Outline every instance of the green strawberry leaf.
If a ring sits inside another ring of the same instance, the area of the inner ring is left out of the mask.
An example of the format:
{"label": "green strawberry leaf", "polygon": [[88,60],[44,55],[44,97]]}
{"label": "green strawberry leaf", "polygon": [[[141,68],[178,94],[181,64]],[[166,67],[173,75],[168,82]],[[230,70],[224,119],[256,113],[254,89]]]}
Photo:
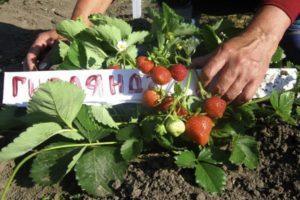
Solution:
{"label": "green strawberry leaf", "polygon": [[89,142],[94,142],[103,138],[110,134],[113,130],[110,128],[102,124],[98,124],[94,118],[92,112],[91,107],[86,105],[83,105],[80,110],[74,122],[75,125],[79,131],[85,138],[89,140]]}
{"label": "green strawberry leaf", "polygon": [[197,160],[195,156],[194,152],[186,150],[186,151],[181,152],[179,155],[175,156],[175,162],[178,167],[185,168],[194,168],[196,166]]}
{"label": "green strawberry leaf", "polygon": [[134,32],[129,35],[127,41],[128,46],[129,46],[133,45],[137,43],[142,43],[144,40],[146,36],[148,36],[149,33],[146,31],[141,31],[137,32]]}
{"label": "green strawberry leaf", "polygon": [[[134,121],[135,124],[137,122],[139,117],[144,114],[145,111],[150,110],[141,104],[130,103],[126,103],[124,104],[115,105],[108,109],[111,114],[111,115],[115,121],[129,122],[129,123]],[[130,115],[127,114],[130,113]]]}
{"label": "green strawberry leaf", "polygon": [[280,47],[278,47],[272,58],[272,59],[271,63],[275,63],[276,64],[283,60],[286,56],[283,49]]}
{"label": "green strawberry leaf", "polygon": [[159,134],[160,135],[164,135],[168,133],[164,124],[157,124],[155,128],[155,132]]}
{"label": "green strawberry leaf", "polygon": [[274,91],[271,95],[270,100],[271,104],[275,110],[276,114],[281,117],[282,120],[289,123],[293,125],[296,125],[296,121],[291,117],[291,114],[293,106],[295,95],[295,93],[293,92],[285,92],[281,94],[280,94],[276,91]]}
{"label": "green strawberry leaf", "polygon": [[247,167],[251,169],[252,169],[256,168],[259,163],[259,158],[258,145],[256,141],[253,137],[247,136],[238,135],[234,136],[232,145],[233,147],[232,152],[230,158],[229,158],[232,163],[238,165],[243,164]]}
{"label": "green strawberry leaf", "polygon": [[20,125],[20,121],[16,115],[18,109],[17,107],[7,106],[3,107],[5,108],[0,108],[0,130],[8,130],[17,126]]}
{"label": "green strawberry leaf", "polygon": [[64,37],[70,40],[74,39],[75,36],[82,31],[87,28],[87,27],[83,21],[84,20],[79,19],[77,20],[65,20],[58,24],[56,28],[57,32]]}
{"label": "green strawberry leaf", "polygon": [[121,154],[124,159],[124,160],[129,161],[133,160],[135,158],[142,152],[143,148],[143,144],[141,140],[136,139],[132,138],[134,139],[129,139],[125,141],[121,147]]}
{"label": "green strawberry leaf", "polygon": [[296,109],[296,113],[299,117],[300,115],[300,106],[297,106]]}
{"label": "green strawberry leaf", "polygon": [[175,149],[177,148],[175,146],[174,148],[173,142],[174,144],[174,140],[171,134],[159,135],[161,134],[156,134],[156,137],[155,137],[158,143],[163,147],[170,150]]}
{"label": "green strawberry leaf", "polygon": [[191,96],[193,95],[189,96],[188,96],[186,100],[186,102],[183,102],[186,104],[186,108],[192,112],[193,112],[193,113],[198,111],[201,112],[202,102],[199,97],[195,96]]}
{"label": "green strawberry leaf", "polygon": [[70,49],[69,45],[68,45],[63,41],[59,41],[58,48],[59,46],[59,55],[62,60],[64,60],[68,53],[69,47]]}
{"label": "green strawberry leaf", "polygon": [[127,168],[127,162],[123,161],[121,156],[117,147],[105,146],[101,146],[92,149],[92,150],[84,154],[78,161],[75,167],[76,177],[80,186],[90,194],[96,196],[103,197],[113,193],[111,186],[112,182],[116,180],[122,180],[125,172]]}
{"label": "green strawberry leaf", "polygon": [[142,133],[141,132],[139,126],[135,124],[130,124],[120,129],[116,135],[116,139],[120,141],[125,141],[131,139],[136,139],[140,138]]}
{"label": "green strawberry leaf", "polygon": [[250,128],[254,126],[256,122],[256,118],[254,112],[255,107],[252,105],[243,105],[239,107],[234,111],[234,115],[235,119],[239,121],[240,125],[244,125],[242,126],[246,127]]}
{"label": "green strawberry leaf", "polygon": [[76,116],[80,109],[84,100],[85,96],[84,92],[79,88],[73,84],[61,81],[57,81],[53,82],[48,82],[44,84],[40,85],[39,89],[35,92],[32,98],[29,102],[28,107],[28,113],[44,113],[54,117],[57,117],[63,121],[67,125],[71,128],[72,126],[72,122]]}
{"label": "green strawberry leaf", "polygon": [[68,165],[67,170],[65,174],[66,174],[70,173],[77,163],[78,161],[81,157],[85,151],[87,147],[86,146],[82,148],[77,154],[73,156],[72,160]]}
{"label": "green strawberry leaf", "polygon": [[77,40],[74,40],[71,44],[65,57],[64,58],[63,62],[59,65],[59,69],[68,70],[72,70],[81,69],[81,68],[86,66],[87,60],[85,50],[81,42]]}
{"label": "green strawberry leaf", "polygon": [[112,47],[116,48],[118,43],[118,42],[122,40],[121,31],[117,27],[110,25],[97,25],[99,26],[95,26],[94,28],[96,32],[96,36],[100,38],[109,43]]}
{"label": "green strawberry leaf", "polygon": [[211,52],[217,48],[221,42],[221,41],[217,34],[212,28],[211,26],[206,25],[202,27],[199,32],[202,39],[205,47],[208,52]]}
{"label": "green strawberry leaf", "polygon": [[55,135],[65,131],[66,130],[62,130],[61,126],[56,123],[50,122],[48,123],[44,123],[36,124],[31,127],[30,127],[25,131],[20,134],[14,141],[2,149],[0,153],[0,161],[7,161],[13,159],[14,159],[25,154],[44,142],[48,139]]}
{"label": "green strawberry leaf", "polygon": [[[138,50],[136,46],[129,46],[126,50],[126,54],[128,55],[131,60],[135,60],[138,54]],[[131,69],[133,69],[132,67]]]}
{"label": "green strawberry leaf", "polygon": [[[34,159],[30,172],[30,176],[33,180],[36,183],[43,186],[46,186],[54,184],[60,182],[67,173],[68,171],[68,166],[70,162],[72,162],[73,155],[74,157],[78,151],[77,148],[65,148],[63,149],[59,149],[43,152],[38,154],[36,158]],[[47,148],[63,145],[68,144],[66,143],[54,143],[46,147]]]}
{"label": "green strawberry leaf", "polygon": [[232,121],[234,122],[229,121],[225,120],[227,121],[218,121],[218,124],[214,128],[212,132],[212,136],[214,137],[221,138],[231,137],[237,134],[242,134],[245,132],[245,128],[238,123],[237,125],[236,121]]}
{"label": "green strawberry leaf", "polygon": [[59,134],[66,138],[76,141],[84,140],[85,139],[80,133],[79,134],[77,130],[69,130],[62,132]]}
{"label": "green strawberry leaf", "polygon": [[101,68],[101,67],[103,63],[107,57],[106,53],[99,47],[92,43],[88,42],[82,42],[83,47],[85,50],[86,64],[83,66],[81,67],[85,67],[88,69],[97,69]]}
{"label": "green strawberry leaf", "polygon": [[105,25],[105,24],[113,26],[117,28],[121,31],[122,38],[126,38],[127,37],[132,33],[132,28],[128,23],[121,19],[116,18],[107,16],[108,15],[98,14],[93,14],[89,16],[89,20],[95,25]]}
{"label": "green strawberry leaf", "polygon": [[181,23],[178,28],[174,30],[174,35],[177,36],[186,36],[190,35],[191,36],[196,34],[200,31],[199,30],[195,25],[186,23]]}
{"label": "green strawberry leaf", "polygon": [[102,106],[91,106],[91,112],[96,121],[104,125],[106,125],[112,128],[118,129],[118,126],[116,122],[114,121],[109,112],[105,106],[101,105]]}
{"label": "green strawberry leaf", "polygon": [[224,189],[226,182],[226,175],[224,171],[220,168],[214,165],[209,163],[202,162],[197,165],[196,166],[195,174],[196,182],[199,186],[203,187],[206,191],[213,193],[219,193]]}
{"label": "green strawberry leaf", "polygon": [[155,131],[157,124],[162,123],[163,119],[161,117],[153,116],[147,116],[142,120],[140,124],[142,131],[143,137],[145,141],[149,142],[155,138],[156,133]]}
{"label": "green strawberry leaf", "polygon": [[204,162],[212,164],[218,164],[218,162],[217,161],[213,159],[213,155],[211,150],[207,148],[205,148],[201,150],[198,156],[198,160],[201,162]]}
{"label": "green strawberry leaf", "polygon": [[[195,53],[197,48],[200,43],[199,39],[193,37],[182,41],[182,48],[187,56],[190,57]],[[185,63],[189,65],[191,63]]]}

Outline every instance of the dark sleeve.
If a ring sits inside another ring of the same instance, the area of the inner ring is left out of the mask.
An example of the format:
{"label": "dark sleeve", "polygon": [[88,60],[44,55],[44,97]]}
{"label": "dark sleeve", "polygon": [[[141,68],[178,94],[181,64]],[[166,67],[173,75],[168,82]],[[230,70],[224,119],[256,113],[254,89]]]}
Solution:
{"label": "dark sleeve", "polygon": [[300,0],[263,0],[263,5],[273,5],[283,10],[290,18],[293,23],[300,15]]}

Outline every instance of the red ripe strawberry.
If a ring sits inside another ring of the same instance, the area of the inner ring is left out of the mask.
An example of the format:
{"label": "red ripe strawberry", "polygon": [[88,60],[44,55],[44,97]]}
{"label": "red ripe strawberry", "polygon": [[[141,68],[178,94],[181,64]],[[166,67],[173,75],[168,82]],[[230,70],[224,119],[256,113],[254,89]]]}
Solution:
{"label": "red ripe strawberry", "polygon": [[151,77],[154,83],[158,84],[159,85],[164,85],[170,82],[172,77],[171,78],[171,74],[170,71],[166,68],[162,66],[156,66],[158,67],[154,67],[151,72]]}
{"label": "red ripe strawberry", "polygon": [[144,104],[148,106],[149,107],[153,108],[157,106],[158,102],[159,102],[160,96],[156,91],[152,90],[148,90],[144,92],[143,97]]}
{"label": "red ripe strawberry", "polygon": [[183,117],[188,116],[189,113],[188,113],[187,109],[183,108],[185,107],[180,106],[177,110],[176,112],[178,116],[179,116]]}
{"label": "red ripe strawberry", "polygon": [[188,73],[188,71],[186,67],[184,65],[180,64],[175,64],[171,66],[170,71],[172,76],[174,80],[179,81],[183,81],[186,77]]}
{"label": "red ripe strawberry", "polygon": [[212,97],[207,99],[206,100],[204,104],[204,111],[212,118],[219,118],[223,117],[223,115],[225,111],[227,106],[226,101],[225,101],[219,97],[215,96]]}
{"label": "red ripe strawberry", "polygon": [[167,112],[170,108],[174,101],[173,97],[169,96],[170,97],[166,97],[159,106],[159,109],[164,112]]}
{"label": "red ripe strawberry", "polygon": [[116,64],[108,67],[110,68],[108,69],[111,69],[118,70],[122,68],[118,65]]}
{"label": "red ripe strawberry", "polygon": [[208,143],[210,135],[213,126],[213,122],[210,117],[204,116],[199,116],[194,116],[189,119],[186,123],[186,134],[193,140],[200,145],[204,146],[205,145]]}
{"label": "red ripe strawberry", "polygon": [[150,60],[145,56],[139,56],[137,59],[137,63],[138,69],[142,71],[143,73],[148,74],[154,67],[154,62]]}

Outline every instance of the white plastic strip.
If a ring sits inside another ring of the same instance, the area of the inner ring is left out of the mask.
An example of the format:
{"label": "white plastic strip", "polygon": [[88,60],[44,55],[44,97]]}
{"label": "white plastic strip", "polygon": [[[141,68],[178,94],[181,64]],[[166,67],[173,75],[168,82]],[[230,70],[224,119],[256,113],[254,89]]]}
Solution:
{"label": "white plastic strip", "polygon": [[[9,105],[25,106],[40,84],[52,80],[59,79],[70,82],[78,86],[84,90],[86,95],[85,104],[99,104],[103,103],[112,105],[124,103],[141,103],[143,92],[154,85],[151,78],[138,70],[71,70],[67,71],[46,71],[24,72],[5,72],[3,95],[3,103]],[[255,98],[262,97],[269,95],[274,90],[288,90],[293,88],[296,83],[297,75],[297,70],[293,68],[284,68],[280,69],[269,69],[263,82],[257,92]],[[195,94],[197,91],[197,78],[195,73],[194,75],[187,94]],[[162,87],[171,93],[174,91],[173,82],[170,83]],[[185,80],[181,83],[184,88],[187,80]]]}
{"label": "white plastic strip", "polygon": [[142,0],[132,0],[132,11],[133,19],[141,18],[142,14]]}

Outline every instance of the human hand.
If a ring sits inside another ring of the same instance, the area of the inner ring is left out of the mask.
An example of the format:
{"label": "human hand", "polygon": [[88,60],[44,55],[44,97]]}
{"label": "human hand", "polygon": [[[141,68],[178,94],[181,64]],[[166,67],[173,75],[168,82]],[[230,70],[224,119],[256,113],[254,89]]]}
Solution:
{"label": "human hand", "polygon": [[290,23],[290,20],[286,14],[281,10],[273,6],[265,6],[257,16],[247,30],[239,36],[231,39],[224,43],[213,53],[204,57],[200,57],[193,60],[193,66],[202,66],[202,71],[200,79],[205,87],[208,87],[215,94],[222,96],[229,103],[233,101],[240,104],[251,100],[264,78],[269,66],[272,56],[275,52],[280,41],[285,31],[288,27]]}
{"label": "human hand", "polygon": [[37,70],[38,70],[38,66],[42,59],[42,55],[45,55],[51,48],[60,37],[55,30],[48,30],[50,31],[43,32],[39,34],[34,42],[30,48],[25,58],[23,63],[24,69],[32,71]]}
{"label": "human hand", "polygon": [[246,102],[252,98],[263,79],[267,71],[273,54],[276,50],[277,44],[273,41],[259,32],[252,32],[250,33],[245,33],[228,41],[223,44],[212,54],[204,58],[202,57],[193,60],[194,65],[202,65],[203,67],[200,79],[205,87],[208,86],[213,93],[222,96],[226,101],[231,102],[235,100],[239,103]]}

